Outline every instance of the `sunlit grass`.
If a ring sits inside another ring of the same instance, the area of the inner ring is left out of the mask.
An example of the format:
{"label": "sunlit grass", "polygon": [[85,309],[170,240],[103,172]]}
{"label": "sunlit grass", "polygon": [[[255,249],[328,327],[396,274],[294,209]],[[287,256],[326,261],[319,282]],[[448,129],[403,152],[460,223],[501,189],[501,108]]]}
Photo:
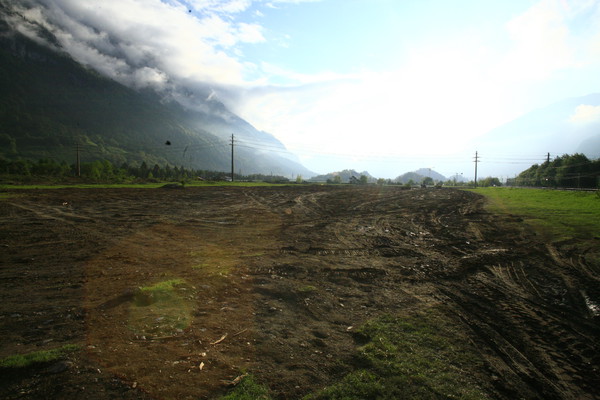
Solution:
{"label": "sunlit grass", "polygon": [[585,238],[600,237],[600,197],[594,192],[569,191],[515,188],[479,188],[472,191],[486,196],[489,200],[487,208],[492,211],[512,214],[521,216],[525,221],[553,239],[558,240],[573,238]]}
{"label": "sunlit grass", "polygon": [[271,398],[267,387],[258,383],[252,375],[246,375],[240,383],[233,388],[228,394],[220,398],[220,400],[270,400]]}
{"label": "sunlit grass", "polygon": [[156,301],[163,297],[168,297],[174,291],[176,286],[184,284],[186,282],[182,279],[172,279],[165,281],[159,282],[151,286],[141,287],[140,292],[145,295],[149,295],[155,297]]}
{"label": "sunlit grass", "polygon": [[303,286],[302,286],[297,289],[298,293],[305,294],[307,294],[315,292],[317,289],[318,288],[312,285],[305,285]]}
{"label": "sunlit grass", "polygon": [[153,284],[153,285],[139,288],[130,309],[130,328],[135,334],[150,337],[157,337],[173,335],[188,327],[191,323],[193,301],[188,297],[192,294],[183,279],[172,279]]}
{"label": "sunlit grass", "polygon": [[486,395],[477,384],[471,372],[482,368],[483,360],[462,336],[457,327],[437,309],[430,309],[417,314],[405,316],[386,315],[369,321],[359,329],[358,333],[363,336],[366,343],[358,349],[358,359],[363,368],[355,370],[346,376],[338,383],[315,394],[307,396],[305,400],[344,399],[434,399],[440,398],[465,399],[487,399]]}
{"label": "sunlit grass", "polygon": [[59,360],[65,357],[69,353],[79,349],[79,345],[69,344],[58,348],[47,350],[43,350],[21,355],[13,355],[0,360],[0,368],[24,368],[40,364],[44,364]]}

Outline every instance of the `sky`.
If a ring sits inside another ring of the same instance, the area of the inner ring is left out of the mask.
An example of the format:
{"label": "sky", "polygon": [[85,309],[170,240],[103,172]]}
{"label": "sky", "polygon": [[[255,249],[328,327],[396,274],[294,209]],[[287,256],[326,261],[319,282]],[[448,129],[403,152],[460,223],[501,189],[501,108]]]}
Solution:
{"label": "sky", "polygon": [[[374,176],[390,178],[417,168],[431,168],[447,176],[457,173],[472,176],[477,139],[487,132],[526,113],[564,99],[600,92],[600,1],[594,0],[324,0],[19,0],[27,16],[52,30],[61,44],[76,59],[131,87],[148,87],[180,93],[196,85],[210,90],[206,100],[218,100],[257,128],[273,134],[310,169],[321,174],[347,168],[369,171]],[[593,121],[600,120],[600,107],[582,104],[578,112]],[[523,170],[545,154],[525,154]],[[490,175],[501,171],[500,166],[480,165]]]}

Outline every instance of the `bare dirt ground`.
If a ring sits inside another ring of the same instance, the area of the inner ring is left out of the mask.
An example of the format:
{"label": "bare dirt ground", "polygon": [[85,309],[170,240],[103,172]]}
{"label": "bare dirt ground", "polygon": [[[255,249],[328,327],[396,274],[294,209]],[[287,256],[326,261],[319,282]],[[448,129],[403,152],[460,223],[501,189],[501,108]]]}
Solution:
{"label": "bare dirt ground", "polygon": [[[170,189],[76,189],[12,191],[0,203],[0,358],[74,344],[82,346],[65,361],[26,369],[0,371],[0,399],[188,399],[215,398],[228,392],[228,383],[247,371],[269,386],[274,398],[295,399],[336,382],[355,367],[353,355],[358,344],[352,330],[382,313],[396,314],[441,303],[484,360],[484,367],[471,372],[491,399],[600,399],[600,318],[594,305],[600,302],[599,239],[550,245],[520,223],[519,216],[494,216],[483,209],[483,198],[471,193],[446,189],[403,190],[389,187],[290,186],[245,188],[229,187]],[[162,298],[140,290],[167,281],[171,286]]]}

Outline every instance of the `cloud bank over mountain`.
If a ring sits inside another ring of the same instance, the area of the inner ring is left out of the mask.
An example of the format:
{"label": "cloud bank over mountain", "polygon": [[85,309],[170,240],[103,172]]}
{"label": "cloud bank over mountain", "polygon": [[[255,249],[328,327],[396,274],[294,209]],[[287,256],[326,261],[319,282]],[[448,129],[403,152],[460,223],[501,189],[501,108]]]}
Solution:
{"label": "cloud bank over mountain", "polygon": [[[222,50],[234,47],[238,42],[255,42],[264,40],[260,32],[260,26],[243,23],[236,24],[213,13],[199,19],[190,15],[186,7],[163,3],[159,1],[113,0],[98,2],[86,2],[62,0],[25,2],[30,6],[19,10],[30,20],[37,22],[55,35],[62,47],[78,61],[91,66],[116,80],[141,85],[158,85],[167,83],[167,77],[196,80],[208,83],[229,84],[243,84],[242,72],[243,66]],[[19,24],[23,33],[33,36],[33,29],[25,23]]]}

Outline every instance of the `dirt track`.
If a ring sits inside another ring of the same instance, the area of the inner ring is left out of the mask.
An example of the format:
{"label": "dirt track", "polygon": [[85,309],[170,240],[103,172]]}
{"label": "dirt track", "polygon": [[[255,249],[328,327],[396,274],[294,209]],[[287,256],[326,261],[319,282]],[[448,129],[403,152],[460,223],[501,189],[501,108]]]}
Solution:
{"label": "dirt track", "polygon": [[[269,386],[275,398],[298,398],[337,381],[354,367],[353,353],[357,344],[351,329],[382,313],[401,313],[441,303],[484,359],[484,367],[471,372],[491,399],[600,399],[600,317],[588,306],[600,303],[599,242],[547,244],[521,224],[518,216],[495,216],[483,211],[483,199],[471,193],[444,189],[403,190],[387,187],[290,186],[286,187],[229,188],[60,190],[15,191],[15,196],[0,200],[0,358],[75,343],[83,346],[59,372],[47,367],[5,373],[0,380],[0,398],[110,399],[115,398],[213,398],[226,392],[228,383],[247,369]],[[140,308],[138,288],[175,279],[174,292],[158,311],[151,299]]]}

